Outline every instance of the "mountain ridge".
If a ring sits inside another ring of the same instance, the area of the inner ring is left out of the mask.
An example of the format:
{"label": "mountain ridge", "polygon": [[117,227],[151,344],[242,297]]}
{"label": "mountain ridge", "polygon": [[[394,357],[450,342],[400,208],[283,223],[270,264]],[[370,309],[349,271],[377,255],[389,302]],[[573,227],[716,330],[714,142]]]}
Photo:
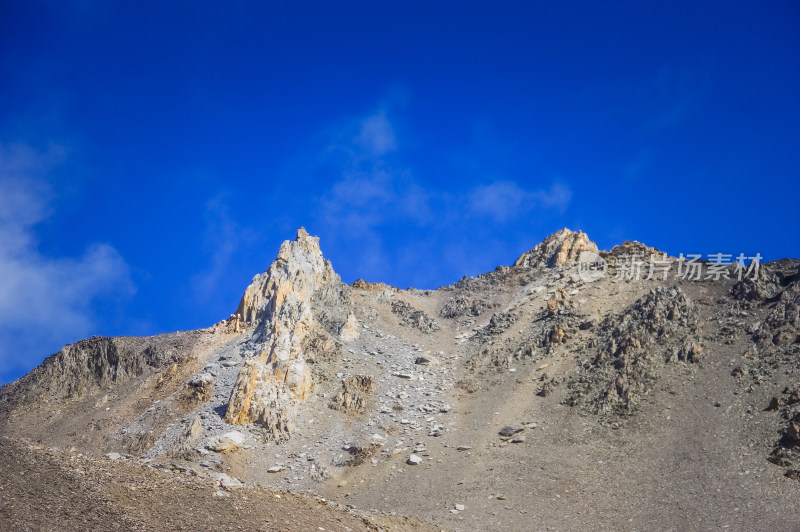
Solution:
{"label": "mountain ridge", "polygon": [[[618,529],[622,514],[642,528],[653,514],[681,529],[699,516],[725,524],[738,501],[758,492],[751,481],[768,487],[770,501],[740,514],[740,526],[769,522],[780,528],[787,526],[800,484],[790,479],[800,467],[800,387],[799,260],[767,262],[739,280],[732,265],[728,277],[695,279],[677,276],[680,260],[633,241],[602,252],[584,233],[562,229],[519,257],[513,264],[433,290],[399,289],[381,283],[343,283],[321,251],[318,239],[300,228],[295,239],[283,242],[276,260],[245,289],[236,313],[208,328],[144,338],[91,338],[66,347],[23,378],[0,388],[3,434],[90,456],[119,456],[129,462],[182,471],[217,483],[223,491],[264,487],[314,494],[382,512],[397,512],[453,530],[465,529],[464,515],[477,527],[516,530],[539,529],[539,525],[520,520],[529,507],[554,528],[588,527],[587,511],[594,507],[599,525]],[[694,494],[706,483],[739,478],[741,462],[751,472],[730,497],[675,498],[675,486]],[[657,254],[670,275],[649,276],[646,260],[638,274],[631,269],[631,255]],[[554,496],[541,477],[550,477],[578,512],[567,516],[548,510]],[[645,479],[634,472],[638,462],[662,470],[662,480]],[[586,277],[580,259],[605,262],[601,277]],[[690,509],[685,516],[671,513],[667,499]],[[619,490],[599,495],[598,488],[613,479]],[[711,429],[727,435],[722,441],[700,437]],[[692,476],[686,467],[708,467],[705,477]],[[495,477],[474,476],[482,466],[495,469]],[[534,489],[520,494],[519,477]],[[687,430],[698,436],[679,444]],[[682,456],[685,466],[664,459]]]}

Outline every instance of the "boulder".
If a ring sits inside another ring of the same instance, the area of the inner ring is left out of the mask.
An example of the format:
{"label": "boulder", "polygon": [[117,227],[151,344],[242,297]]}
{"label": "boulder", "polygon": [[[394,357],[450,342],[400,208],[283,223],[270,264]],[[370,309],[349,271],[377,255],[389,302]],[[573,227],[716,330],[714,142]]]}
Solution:
{"label": "boulder", "polygon": [[412,465],[418,465],[422,463],[423,459],[417,455],[415,454],[411,454],[407,460],[407,464]]}
{"label": "boulder", "polygon": [[237,431],[232,431],[224,434],[213,439],[209,445],[209,449],[216,452],[221,453],[229,452],[239,448],[245,443],[245,435]]}
{"label": "boulder", "polygon": [[339,330],[339,337],[342,341],[349,342],[357,340],[360,336],[359,325],[354,315],[350,314],[345,322],[340,325]]}

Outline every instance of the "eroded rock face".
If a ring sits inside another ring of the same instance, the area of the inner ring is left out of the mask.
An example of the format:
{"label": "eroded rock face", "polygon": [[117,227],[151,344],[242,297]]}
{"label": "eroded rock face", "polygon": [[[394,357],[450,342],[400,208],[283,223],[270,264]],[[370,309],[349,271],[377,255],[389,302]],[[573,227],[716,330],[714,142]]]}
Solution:
{"label": "eroded rock face", "polygon": [[203,332],[177,333],[146,338],[126,337],[107,338],[103,337],[93,337],[66,346],[28,374],[0,390],[0,410],[5,402],[14,404],[39,403],[42,399],[53,400],[76,399],[98,393],[135,378],[168,368],[175,369],[187,359],[193,345],[203,337]]}
{"label": "eroded rock face", "polygon": [[598,252],[597,244],[589,240],[588,235],[582,232],[576,232],[565,228],[549,236],[542,242],[518,258],[514,265],[518,267],[546,267],[551,268],[577,261],[582,251]]}
{"label": "eroded rock face", "polygon": [[254,340],[264,346],[260,354],[247,360],[237,379],[227,407],[226,422],[233,424],[256,423],[262,425],[271,439],[282,439],[289,433],[297,401],[305,399],[311,388],[311,375],[303,352],[313,324],[311,299],[314,292],[332,283],[340,282],[329,262],[322,257],[318,237],[311,237],[301,227],[294,241],[285,241],[280,248],[277,258],[266,272],[255,277],[243,296],[237,312],[248,325],[255,325]]}

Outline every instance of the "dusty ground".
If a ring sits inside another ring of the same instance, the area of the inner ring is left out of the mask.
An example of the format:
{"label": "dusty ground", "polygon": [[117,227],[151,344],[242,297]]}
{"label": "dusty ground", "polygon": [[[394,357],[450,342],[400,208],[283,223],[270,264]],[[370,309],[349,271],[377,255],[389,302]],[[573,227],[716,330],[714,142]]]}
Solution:
{"label": "dusty ground", "polygon": [[138,464],[89,459],[82,456],[50,451],[37,446],[32,447],[0,437],[0,454],[3,458],[3,466],[0,470],[0,522],[3,530],[58,531],[87,530],[99,531],[134,530],[140,531],[191,530],[296,531],[303,530],[352,531],[376,531],[382,529],[405,531],[436,530],[413,520],[380,516],[362,517],[313,498],[263,489],[239,489],[223,492],[209,481],[183,473],[144,467]]}

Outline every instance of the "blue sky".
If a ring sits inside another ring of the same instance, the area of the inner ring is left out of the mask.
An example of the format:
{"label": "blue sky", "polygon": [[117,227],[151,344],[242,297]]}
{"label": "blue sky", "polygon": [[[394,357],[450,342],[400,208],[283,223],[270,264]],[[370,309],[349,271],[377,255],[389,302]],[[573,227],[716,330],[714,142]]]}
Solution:
{"label": "blue sky", "polygon": [[796,219],[800,150],[800,5],[796,2],[444,2],[440,3],[330,2],[153,2],[1,0],[0,5],[0,383],[13,380],[66,344],[91,335],[146,335],[208,326],[231,313],[253,275],[266,269],[282,243],[302,225],[321,238],[322,251],[347,283],[359,278],[431,289],[506,264],[559,228],[583,229],[604,249],[632,238],[677,253],[760,253],[768,259],[800,256]]}

